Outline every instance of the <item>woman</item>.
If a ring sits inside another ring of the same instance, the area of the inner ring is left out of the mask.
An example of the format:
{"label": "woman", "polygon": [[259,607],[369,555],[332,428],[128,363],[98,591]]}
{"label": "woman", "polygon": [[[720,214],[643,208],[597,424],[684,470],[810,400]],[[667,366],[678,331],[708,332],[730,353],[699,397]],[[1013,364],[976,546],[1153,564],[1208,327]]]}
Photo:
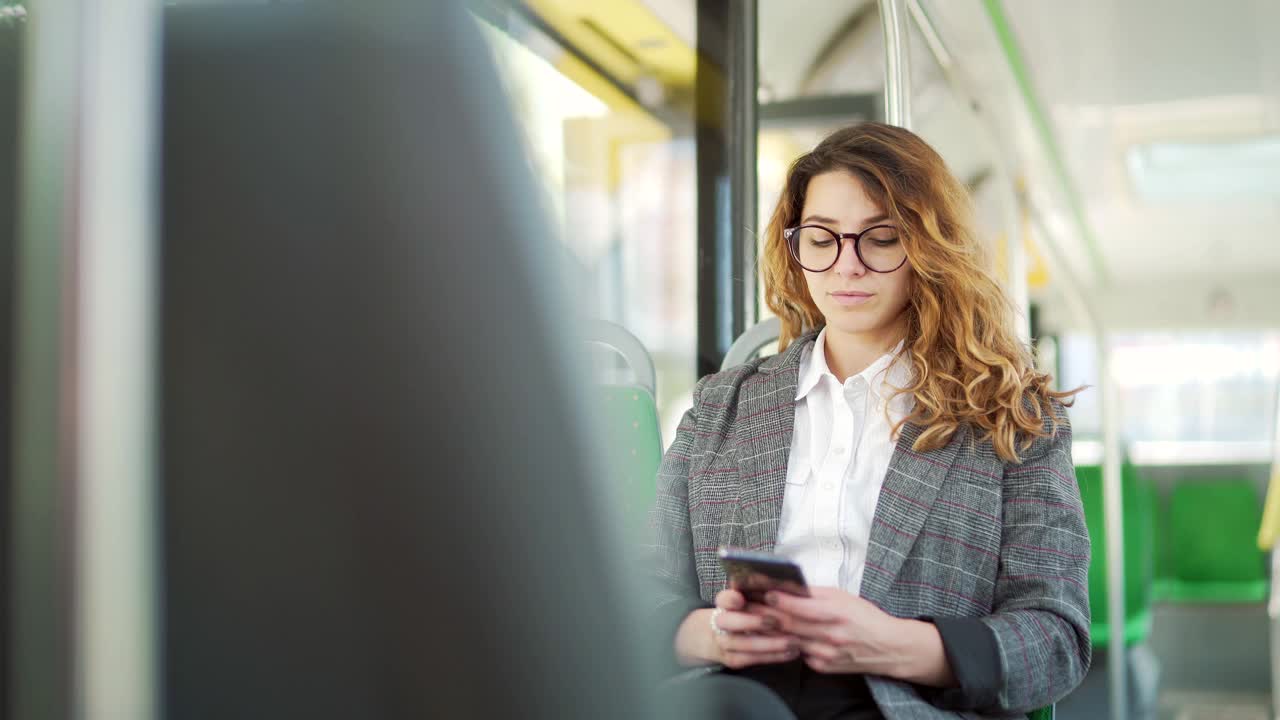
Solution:
{"label": "woman", "polygon": [[[904,718],[1010,716],[1052,704],[1080,683],[1091,663],[1086,580],[1090,549],[1071,458],[1070,427],[1062,402],[1074,393],[1053,392],[1013,330],[1010,306],[986,265],[968,214],[967,194],[935,151],[909,130],[867,122],[835,133],[794,163],[767,231],[763,267],[768,306],[781,318],[780,354],[702,378],[658,474],[656,571],[662,590],[657,612],[669,621],[674,655],[685,666],[723,666],[710,682],[733,686],[742,697],[765,689],[799,717]],[[800,563],[813,593],[809,599],[772,591],[759,606],[727,587],[715,552],[721,545],[776,552]]]}

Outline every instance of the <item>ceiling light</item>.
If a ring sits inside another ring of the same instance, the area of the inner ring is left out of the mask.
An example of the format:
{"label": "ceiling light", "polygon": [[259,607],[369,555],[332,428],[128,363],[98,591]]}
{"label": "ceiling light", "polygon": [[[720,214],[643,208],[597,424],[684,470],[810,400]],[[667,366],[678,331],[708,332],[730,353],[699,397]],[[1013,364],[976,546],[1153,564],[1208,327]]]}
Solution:
{"label": "ceiling light", "polygon": [[1280,136],[1271,135],[1221,142],[1163,142],[1132,146],[1126,153],[1126,160],[1135,192],[1143,200],[1154,202],[1168,201],[1240,199],[1245,200],[1265,200],[1280,197]]}

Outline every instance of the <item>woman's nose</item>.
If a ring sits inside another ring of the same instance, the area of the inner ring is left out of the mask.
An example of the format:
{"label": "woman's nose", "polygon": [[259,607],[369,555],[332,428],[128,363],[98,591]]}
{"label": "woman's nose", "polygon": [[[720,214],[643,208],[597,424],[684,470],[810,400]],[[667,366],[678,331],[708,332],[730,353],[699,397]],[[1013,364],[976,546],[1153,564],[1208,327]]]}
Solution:
{"label": "woman's nose", "polygon": [[834,269],[838,275],[850,277],[860,277],[869,272],[860,260],[856,251],[856,241],[852,238],[841,239],[842,247]]}

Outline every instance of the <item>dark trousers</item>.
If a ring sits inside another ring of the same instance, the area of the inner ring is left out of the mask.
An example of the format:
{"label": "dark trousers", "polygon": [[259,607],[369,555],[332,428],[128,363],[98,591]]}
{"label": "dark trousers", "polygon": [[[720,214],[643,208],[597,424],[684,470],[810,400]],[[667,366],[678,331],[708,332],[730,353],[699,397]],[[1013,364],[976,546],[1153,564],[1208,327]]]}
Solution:
{"label": "dark trousers", "polygon": [[699,677],[684,684],[672,697],[666,698],[667,716],[683,718],[766,720],[884,720],[862,676],[850,675],[827,675],[814,672],[801,661],[777,665],[759,666],[736,671],[723,671]]}

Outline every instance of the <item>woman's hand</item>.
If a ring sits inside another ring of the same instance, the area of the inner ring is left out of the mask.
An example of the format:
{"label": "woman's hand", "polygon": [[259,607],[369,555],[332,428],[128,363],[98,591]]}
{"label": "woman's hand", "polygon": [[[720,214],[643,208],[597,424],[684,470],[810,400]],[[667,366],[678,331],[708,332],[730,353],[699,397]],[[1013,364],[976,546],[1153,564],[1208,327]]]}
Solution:
{"label": "woman's hand", "polygon": [[748,605],[743,595],[735,590],[723,590],[716,596],[716,609],[696,610],[687,617],[677,632],[675,642],[676,653],[681,662],[688,665],[719,663],[734,669],[757,665],[785,662],[799,658],[799,641],[780,632],[780,619],[757,612],[748,612]]}
{"label": "woman's hand", "polygon": [[865,599],[836,588],[812,588],[809,599],[772,590],[766,597],[767,607],[752,607],[756,615],[777,619],[782,632],[800,639],[806,664],[817,672],[874,674],[935,686],[949,686],[955,684],[937,630],[932,623],[896,618]]}

